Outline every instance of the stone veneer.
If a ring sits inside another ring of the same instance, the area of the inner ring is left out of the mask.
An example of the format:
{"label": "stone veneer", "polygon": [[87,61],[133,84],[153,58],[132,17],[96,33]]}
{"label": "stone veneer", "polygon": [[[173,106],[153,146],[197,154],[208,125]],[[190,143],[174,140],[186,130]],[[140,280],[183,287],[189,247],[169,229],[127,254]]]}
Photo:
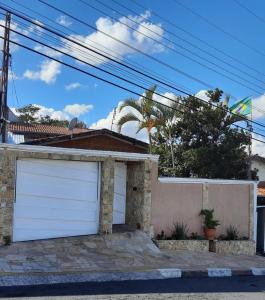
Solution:
{"label": "stone veneer", "polygon": [[[4,242],[5,236],[12,239],[13,223],[13,205],[15,198],[16,168],[16,160],[23,158],[48,159],[72,161],[96,161],[101,162],[101,185],[99,227],[99,233],[103,234],[112,233],[113,206],[114,192],[114,173],[115,159],[110,156],[108,157],[92,156],[84,154],[72,154],[34,151],[9,149],[0,149],[0,245]],[[151,206],[151,194],[150,169],[151,161],[147,160],[138,161],[134,159],[132,160],[128,159],[128,163],[127,186],[129,190],[127,194],[126,213],[126,223],[135,226],[139,223],[141,228],[146,231],[150,230]],[[126,161],[126,159],[120,159],[120,161]]]}
{"label": "stone veneer", "polygon": [[184,250],[202,252],[208,252],[209,250],[209,241],[207,240],[156,240],[155,242],[160,249],[173,250]]}
{"label": "stone veneer", "polygon": [[127,167],[127,177],[126,216],[126,224],[130,225],[146,232],[150,233],[151,225],[151,179],[152,161],[140,161],[142,162],[134,163],[128,162]]}
{"label": "stone veneer", "polygon": [[255,241],[247,240],[232,240],[228,241],[214,241],[215,245],[214,244],[215,251],[216,253],[220,254],[224,254],[243,255],[255,255],[256,253],[256,245]]}

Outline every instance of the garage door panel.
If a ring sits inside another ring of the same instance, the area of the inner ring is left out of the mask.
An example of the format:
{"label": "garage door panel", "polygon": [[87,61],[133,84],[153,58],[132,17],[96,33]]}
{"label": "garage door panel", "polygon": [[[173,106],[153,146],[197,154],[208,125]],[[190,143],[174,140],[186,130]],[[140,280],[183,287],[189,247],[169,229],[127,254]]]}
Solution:
{"label": "garage door panel", "polygon": [[21,180],[18,181],[17,186],[17,194],[24,194],[44,196],[48,197],[57,198],[70,199],[74,198],[78,200],[86,200],[89,195],[93,200],[97,193],[97,187],[96,182],[92,183],[83,181],[72,181],[69,179],[54,178],[46,176],[45,177],[37,175],[27,174],[21,174],[22,176]]}
{"label": "garage door panel", "polygon": [[48,160],[41,160],[28,159],[17,161],[17,170],[16,201],[14,207],[13,241],[19,241],[78,235],[90,234],[94,234],[98,232],[99,221],[98,180],[98,163],[94,162],[75,162]]}
{"label": "garage door panel", "polygon": [[61,160],[56,161],[56,160],[35,159],[34,161],[29,159],[24,160],[20,160],[19,163],[22,170],[23,168],[23,172],[38,175],[38,174],[50,176],[55,176],[73,179],[74,178],[82,180],[82,179],[87,178],[88,181],[90,177],[94,179],[94,175],[98,173],[98,162],[87,162],[83,165],[77,165],[76,162],[67,161],[67,165],[68,173],[65,172],[65,167]]}
{"label": "garage door panel", "polygon": [[31,207],[37,207],[40,209],[46,208],[57,209],[62,209],[62,205],[64,210],[65,209],[88,210],[95,209],[98,207],[98,203],[95,203],[94,198],[88,199],[88,201],[83,200],[69,199],[59,198],[45,197],[32,195],[20,194],[16,196],[18,196],[20,200],[20,202],[16,204],[17,207],[24,206],[28,208],[26,209],[31,209]]}
{"label": "garage door panel", "polygon": [[40,219],[18,218],[18,220],[20,224],[20,228],[29,229],[41,230],[48,229],[49,229],[51,233],[53,230],[64,230],[69,233],[69,230],[88,230],[89,227],[95,223],[94,221],[80,220],[73,221],[71,220],[67,220],[66,218],[59,221],[60,220],[52,219]]}
{"label": "garage door panel", "polygon": [[17,241],[31,240],[35,240],[39,239],[39,235],[40,236],[44,239],[61,237],[74,236],[82,235],[93,234],[97,231],[97,227],[92,225],[90,227],[90,232],[87,231],[87,229],[80,229],[76,230],[72,229],[68,231],[56,229],[53,229],[50,233],[49,231],[48,233],[46,229],[35,229],[29,228],[31,229],[22,228],[17,230],[13,238]]}
{"label": "garage door panel", "polygon": [[55,210],[54,208],[50,208],[46,207],[47,208],[41,208],[37,206],[33,207],[31,206],[20,205],[17,207],[20,211],[18,218],[20,219],[24,219],[26,218],[31,219],[46,220],[44,219],[50,220],[54,220],[54,219],[59,221],[61,220],[76,221],[91,221],[96,222],[98,217],[97,214],[97,207],[95,206],[90,208],[88,207],[82,210],[72,209],[65,209]]}

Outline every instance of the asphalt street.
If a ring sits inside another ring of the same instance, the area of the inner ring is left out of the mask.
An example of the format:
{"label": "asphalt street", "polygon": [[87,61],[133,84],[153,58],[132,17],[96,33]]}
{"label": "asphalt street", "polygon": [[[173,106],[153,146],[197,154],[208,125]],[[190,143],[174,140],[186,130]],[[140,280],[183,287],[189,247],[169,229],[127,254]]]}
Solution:
{"label": "asphalt street", "polygon": [[31,286],[22,286],[0,287],[0,297],[26,297],[49,296],[59,296],[98,295],[133,294],[166,293],[212,293],[245,292],[265,292],[265,276],[234,276],[236,277],[218,278],[184,278],[176,279],[154,280],[123,281],[117,282],[96,282],[74,283]]}

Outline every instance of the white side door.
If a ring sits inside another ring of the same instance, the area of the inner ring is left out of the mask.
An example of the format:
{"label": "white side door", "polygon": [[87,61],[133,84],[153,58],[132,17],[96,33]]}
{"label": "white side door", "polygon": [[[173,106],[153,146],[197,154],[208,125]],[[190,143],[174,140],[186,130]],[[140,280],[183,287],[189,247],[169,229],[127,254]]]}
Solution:
{"label": "white side door", "polygon": [[39,159],[22,159],[17,161],[16,200],[14,207],[13,236],[13,241],[21,241],[42,239],[92,234],[97,234],[99,225],[99,199],[98,195],[99,173],[99,167],[97,162],[85,162]]}
{"label": "white side door", "polygon": [[116,162],[115,164],[114,189],[114,193],[113,214],[113,224],[125,224],[126,201],[126,185],[127,171],[127,167],[126,163]]}

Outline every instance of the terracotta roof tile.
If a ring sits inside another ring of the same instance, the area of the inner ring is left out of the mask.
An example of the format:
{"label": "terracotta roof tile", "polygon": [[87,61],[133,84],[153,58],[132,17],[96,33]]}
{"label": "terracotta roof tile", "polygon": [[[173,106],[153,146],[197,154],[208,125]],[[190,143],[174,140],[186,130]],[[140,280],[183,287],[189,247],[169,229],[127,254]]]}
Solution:
{"label": "terracotta roof tile", "polygon": [[40,124],[36,124],[16,123],[10,123],[9,126],[9,131],[15,133],[19,133],[23,134],[30,133],[40,133],[54,135],[67,135],[73,133],[76,134],[91,131],[88,129],[74,128],[72,133],[69,129],[65,127],[64,127]]}

